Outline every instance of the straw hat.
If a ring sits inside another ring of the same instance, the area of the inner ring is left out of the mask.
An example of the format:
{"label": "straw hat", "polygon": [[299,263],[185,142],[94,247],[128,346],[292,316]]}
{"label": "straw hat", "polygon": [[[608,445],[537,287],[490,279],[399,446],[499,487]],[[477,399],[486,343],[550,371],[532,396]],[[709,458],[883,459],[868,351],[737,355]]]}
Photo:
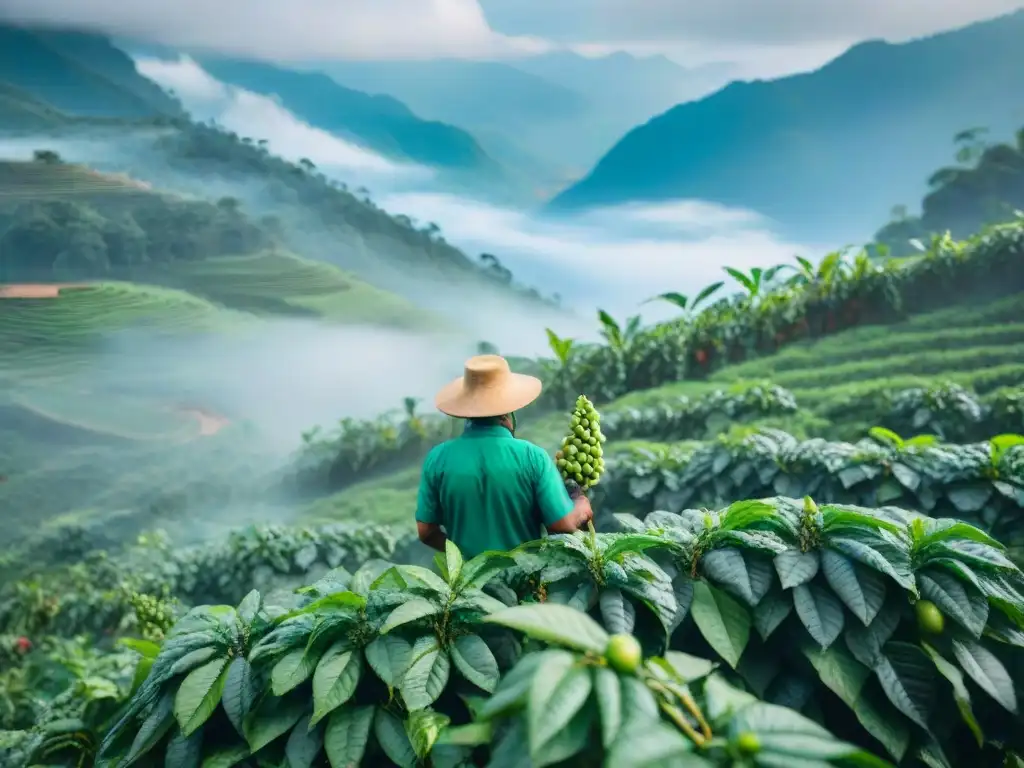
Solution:
{"label": "straw hat", "polygon": [[480,355],[466,360],[464,374],[441,389],[435,397],[435,406],[441,412],[457,418],[483,418],[504,415],[525,407],[539,396],[543,383],[536,377],[511,372],[507,360],[497,355]]}

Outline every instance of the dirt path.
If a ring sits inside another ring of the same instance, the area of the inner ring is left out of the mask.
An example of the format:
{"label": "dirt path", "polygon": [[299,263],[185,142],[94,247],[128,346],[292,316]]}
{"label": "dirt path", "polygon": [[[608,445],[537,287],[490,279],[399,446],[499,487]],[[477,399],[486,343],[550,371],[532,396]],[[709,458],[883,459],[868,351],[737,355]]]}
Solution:
{"label": "dirt path", "polygon": [[45,299],[58,298],[62,289],[85,287],[84,283],[38,283],[34,284],[0,284],[0,299]]}
{"label": "dirt path", "polygon": [[232,423],[227,418],[210,412],[195,408],[183,408],[181,412],[191,416],[199,421],[200,429],[200,436],[210,436],[215,435]]}

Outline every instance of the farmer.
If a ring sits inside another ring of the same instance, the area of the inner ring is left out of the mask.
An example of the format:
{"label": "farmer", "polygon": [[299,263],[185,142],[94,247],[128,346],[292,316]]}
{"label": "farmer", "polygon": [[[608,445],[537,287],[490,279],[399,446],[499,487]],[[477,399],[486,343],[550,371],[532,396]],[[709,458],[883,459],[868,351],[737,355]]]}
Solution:
{"label": "farmer", "polygon": [[420,541],[442,552],[449,537],[468,558],[488,550],[507,550],[539,537],[542,524],[551,533],[569,533],[585,526],[592,517],[591,505],[584,495],[571,500],[555,463],[539,446],[515,438],[516,412],[538,398],[543,383],[535,377],[512,373],[506,360],[498,355],[481,355],[466,361],[464,375],[443,387],[434,400],[438,410],[452,417],[468,419],[462,435],[434,447],[425,459],[418,495],[416,518]]}

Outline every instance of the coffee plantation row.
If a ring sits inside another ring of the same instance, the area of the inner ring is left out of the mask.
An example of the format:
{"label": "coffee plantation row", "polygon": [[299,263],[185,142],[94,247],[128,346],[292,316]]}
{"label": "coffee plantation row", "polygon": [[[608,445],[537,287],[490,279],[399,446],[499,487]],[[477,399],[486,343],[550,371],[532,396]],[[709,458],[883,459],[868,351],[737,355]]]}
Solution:
{"label": "coffee plantation row", "polygon": [[[1024,272],[1019,267],[1024,248],[1024,219],[995,227],[962,243],[947,236],[935,238],[927,251],[914,259],[878,261],[861,252],[852,260],[837,252],[825,257],[817,268],[801,262],[768,270],[755,269],[740,282],[744,292],[708,305],[699,312],[687,312],[680,320],[645,329],[629,322],[624,328],[604,317],[606,344],[569,344],[557,338],[552,342],[556,359],[542,362],[540,372],[548,385],[544,401],[555,408],[566,408],[566,393],[585,391],[600,404],[627,393],[676,381],[700,379],[725,366],[771,354],[794,342],[825,337],[857,326],[889,323],[917,314],[971,301],[984,301],[1024,291]],[[785,280],[774,279],[787,274],[787,268],[796,274]]]}
{"label": "coffee plantation row", "polygon": [[[409,406],[402,416],[385,415],[373,420],[344,419],[334,433],[323,435],[318,431],[307,433],[304,447],[294,468],[294,482],[303,490],[343,488],[366,477],[368,473],[387,472],[421,459],[431,447],[451,437],[458,427],[449,418],[418,414]],[[956,384],[942,383],[931,386],[876,393],[859,402],[849,403],[846,409],[868,424],[878,424],[900,434],[933,434],[948,441],[981,440],[1002,432],[1024,432],[1024,387],[1000,389],[983,398]],[[715,390],[698,397],[677,396],[647,408],[621,407],[605,413],[605,430],[616,439],[697,440],[713,437],[735,423],[792,416],[799,413],[799,406],[791,391],[768,384],[753,383]]]}
{"label": "coffee plantation row", "polygon": [[705,444],[652,444],[612,455],[608,477],[594,495],[603,506],[620,510],[633,509],[643,514],[655,510],[678,511],[691,506],[718,506],[737,498],[811,495],[831,502],[883,507],[890,504],[920,510],[934,516],[967,519],[1014,546],[1024,543],[1024,532],[1018,522],[1024,505],[1024,435],[1002,435],[980,443],[961,445],[938,443],[932,436],[905,439],[885,429],[872,429],[872,437],[853,444],[814,439],[800,440],[780,430],[762,429],[749,434],[726,436]]}
{"label": "coffee plantation row", "polygon": [[[263,595],[253,590],[237,605],[195,607],[175,620],[163,615],[163,630],[151,639],[124,639],[101,675],[74,683],[36,712],[36,726],[0,735],[3,765],[95,763],[104,766],[367,766],[576,765],[642,766],[1015,765],[1023,748],[1017,695],[1024,671],[1024,577],[999,543],[974,526],[888,507],[876,510],[778,497],[732,504],[725,509],[617,517],[624,533],[554,535],[506,553],[487,553],[465,562],[452,544],[431,569],[371,558],[352,573],[339,565],[304,588]],[[136,655],[131,669],[125,669],[125,646]],[[126,707],[117,696],[132,692]]]}

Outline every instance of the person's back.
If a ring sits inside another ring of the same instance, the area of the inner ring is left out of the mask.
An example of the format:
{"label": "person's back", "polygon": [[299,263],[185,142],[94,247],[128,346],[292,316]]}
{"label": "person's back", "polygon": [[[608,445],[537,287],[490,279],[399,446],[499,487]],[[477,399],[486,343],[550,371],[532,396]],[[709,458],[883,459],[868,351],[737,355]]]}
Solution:
{"label": "person's back", "polygon": [[510,373],[505,360],[496,356],[481,356],[466,362],[466,375],[446,387],[437,397],[437,407],[444,413],[469,420],[462,435],[433,448],[426,458],[420,484],[416,514],[420,539],[443,552],[445,539],[450,537],[467,558],[489,550],[507,550],[539,537],[542,525],[554,532],[569,532],[585,524],[592,514],[586,498],[571,500],[553,460],[539,447],[514,437],[514,411],[534,400],[540,391],[539,379]]}

